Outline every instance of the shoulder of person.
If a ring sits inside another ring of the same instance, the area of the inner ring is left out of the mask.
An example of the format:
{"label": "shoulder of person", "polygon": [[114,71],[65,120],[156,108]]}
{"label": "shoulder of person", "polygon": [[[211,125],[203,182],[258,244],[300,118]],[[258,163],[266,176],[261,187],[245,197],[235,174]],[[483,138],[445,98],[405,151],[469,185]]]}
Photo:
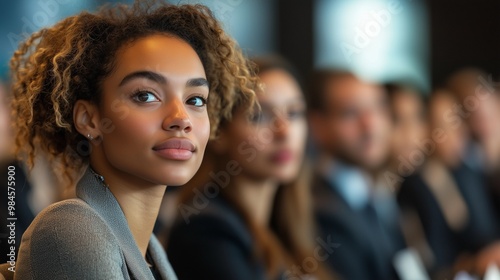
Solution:
{"label": "shoulder of person", "polygon": [[[41,273],[58,277],[62,275],[85,278],[89,276],[102,277],[115,277],[122,274],[123,259],[118,241],[107,224],[91,206],[79,199],[69,199],[54,204],[48,207],[38,215],[23,236],[21,243],[19,265],[28,264],[33,274]],[[27,268],[19,267],[21,271]]]}
{"label": "shoulder of person", "polygon": [[243,218],[239,214],[223,197],[216,197],[212,199],[208,199],[206,204],[184,204],[184,210],[179,207],[178,218],[171,229],[166,245],[167,253],[174,269],[180,279],[263,279],[263,277],[255,277],[255,270],[258,266],[253,258],[254,245],[251,233]]}
{"label": "shoulder of person", "polygon": [[178,234],[183,235],[202,235],[205,237],[215,236],[218,238],[230,238],[239,240],[244,242],[248,245],[251,240],[249,229],[244,220],[230,204],[222,198],[216,198],[214,199],[208,199],[204,207],[196,207],[193,205],[181,204],[178,208],[178,216],[172,230],[172,237]]}
{"label": "shoulder of person", "polygon": [[89,205],[81,199],[76,198],[74,199],[68,199],[50,205],[37,215],[32,224],[33,229],[33,233],[44,233],[48,234],[53,233],[60,237],[64,237],[64,235],[87,235],[91,232],[96,233],[100,233],[104,235],[112,233],[111,229],[100,215]]}
{"label": "shoulder of person", "polygon": [[415,200],[417,195],[418,196],[425,192],[428,187],[423,178],[421,172],[417,172],[404,178],[404,180],[401,184],[400,188],[396,194],[396,198],[400,206],[407,206],[408,203]]}

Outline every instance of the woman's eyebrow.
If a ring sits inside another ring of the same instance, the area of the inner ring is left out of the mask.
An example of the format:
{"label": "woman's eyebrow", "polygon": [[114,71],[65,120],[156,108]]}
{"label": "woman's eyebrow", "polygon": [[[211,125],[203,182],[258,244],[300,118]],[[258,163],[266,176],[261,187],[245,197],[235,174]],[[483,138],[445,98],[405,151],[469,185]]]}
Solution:
{"label": "woman's eyebrow", "polygon": [[186,86],[189,87],[198,87],[202,86],[209,87],[209,85],[208,81],[204,78],[195,78],[187,81]]}
{"label": "woman's eyebrow", "polygon": [[158,83],[165,84],[167,81],[166,77],[158,73],[151,71],[137,71],[129,74],[123,78],[119,85],[120,87],[131,80],[138,78],[145,78],[154,82]]}
{"label": "woman's eyebrow", "polygon": [[[152,71],[137,71],[129,74],[123,78],[119,85],[120,86],[124,85],[125,84],[131,80],[139,78],[145,78],[154,82],[158,83],[163,84],[167,83],[167,78],[160,74]],[[195,78],[188,80],[186,84],[187,87],[198,87],[203,86],[208,87],[209,85],[208,81],[204,78]]]}

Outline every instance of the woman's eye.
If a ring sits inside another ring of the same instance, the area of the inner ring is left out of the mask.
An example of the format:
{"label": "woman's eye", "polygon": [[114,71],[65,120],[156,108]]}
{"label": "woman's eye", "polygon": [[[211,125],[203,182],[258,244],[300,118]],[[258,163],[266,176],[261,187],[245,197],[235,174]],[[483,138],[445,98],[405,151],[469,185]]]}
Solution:
{"label": "woman's eye", "polygon": [[260,111],[260,112],[253,114],[250,119],[250,122],[254,124],[262,124],[269,123],[271,120],[273,116],[269,113],[264,111]]}
{"label": "woman's eye", "polygon": [[291,119],[299,119],[304,117],[305,115],[305,111],[303,110],[292,110],[288,112],[288,118]]}
{"label": "woman's eye", "polygon": [[261,122],[262,122],[262,114],[260,113],[256,113],[252,114],[249,118],[249,121],[252,123],[257,124]]}
{"label": "woman's eye", "polygon": [[152,93],[147,91],[142,91],[137,93],[133,96],[133,100],[142,103],[148,103],[158,101],[160,100]]}
{"label": "woman's eye", "polygon": [[193,97],[187,100],[187,104],[190,105],[197,107],[202,107],[206,105],[207,104],[207,100],[205,98],[198,96],[194,97]]}

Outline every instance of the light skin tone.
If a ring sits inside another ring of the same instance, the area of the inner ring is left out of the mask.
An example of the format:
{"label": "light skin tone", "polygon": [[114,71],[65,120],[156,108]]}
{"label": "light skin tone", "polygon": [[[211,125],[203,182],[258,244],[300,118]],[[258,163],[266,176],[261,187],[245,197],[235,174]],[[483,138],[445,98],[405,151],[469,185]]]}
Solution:
{"label": "light skin tone", "polygon": [[231,188],[235,189],[244,206],[257,222],[264,225],[269,223],[274,198],[279,184],[291,181],[296,178],[303,158],[307,132],[307,126],[304,114],[306,106],[298,84],[291,75],[282,70],[270,70],[259,75],[265,88],[263,93],[258,94],[258,99],[262,109],[260,116],[250,119],[244,114],[243,110],[238,111],[231,122],[222,128],[220,136],[213,144],[215,152],[226,160],[236,160],[241,168],[242,172],[231,179]]}
{"label": "light skin tone", "polygon": [[101,100],[99,104],[81,100],[77,101],[74,111],[75,126],[80,134],[92,136],[90,160],[91,167],[102,176],[124,212],[127,222],[141,253],[145,256],[154,225],[167,185],[184,185],[194,174],[200,165],[210,132],[210,126],[205,102],[208,97],[209,90],[203,65],[198,56],[191,46],[178,38],[167,35],[151,35],[136,40],[122,47],[115,55],[116,64],[114,70],[104,80],[102,86]]}
{"label": "light skin tone", "polygon": [[330,82],[326,87],[325,102],[323,111],[310,112],[310,122],[313,135],[321,147],[335,158],[347,163],[363,168],[370,171],[379,167],[384,161],[388,152],[389,144],[390,120],[387,105],[387,98],[385,93],[379,86],[361,81],[353,77],[347,76]]}

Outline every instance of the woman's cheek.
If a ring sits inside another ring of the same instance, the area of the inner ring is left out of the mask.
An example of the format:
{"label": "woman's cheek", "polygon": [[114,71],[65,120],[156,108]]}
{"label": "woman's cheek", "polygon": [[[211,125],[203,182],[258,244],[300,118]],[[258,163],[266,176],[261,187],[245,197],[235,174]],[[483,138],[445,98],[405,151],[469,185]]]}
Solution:
{"label": "woman's cheek", "polygon": [[207,118],[206,119],[202,119],[197,121],[194,125],[193,129],[198,139],[199,144],[203,147],[199,147],[204,150],[208,142],[210,135],[210,131],[211,131],[210,127],[210,123],[207,116]]}

